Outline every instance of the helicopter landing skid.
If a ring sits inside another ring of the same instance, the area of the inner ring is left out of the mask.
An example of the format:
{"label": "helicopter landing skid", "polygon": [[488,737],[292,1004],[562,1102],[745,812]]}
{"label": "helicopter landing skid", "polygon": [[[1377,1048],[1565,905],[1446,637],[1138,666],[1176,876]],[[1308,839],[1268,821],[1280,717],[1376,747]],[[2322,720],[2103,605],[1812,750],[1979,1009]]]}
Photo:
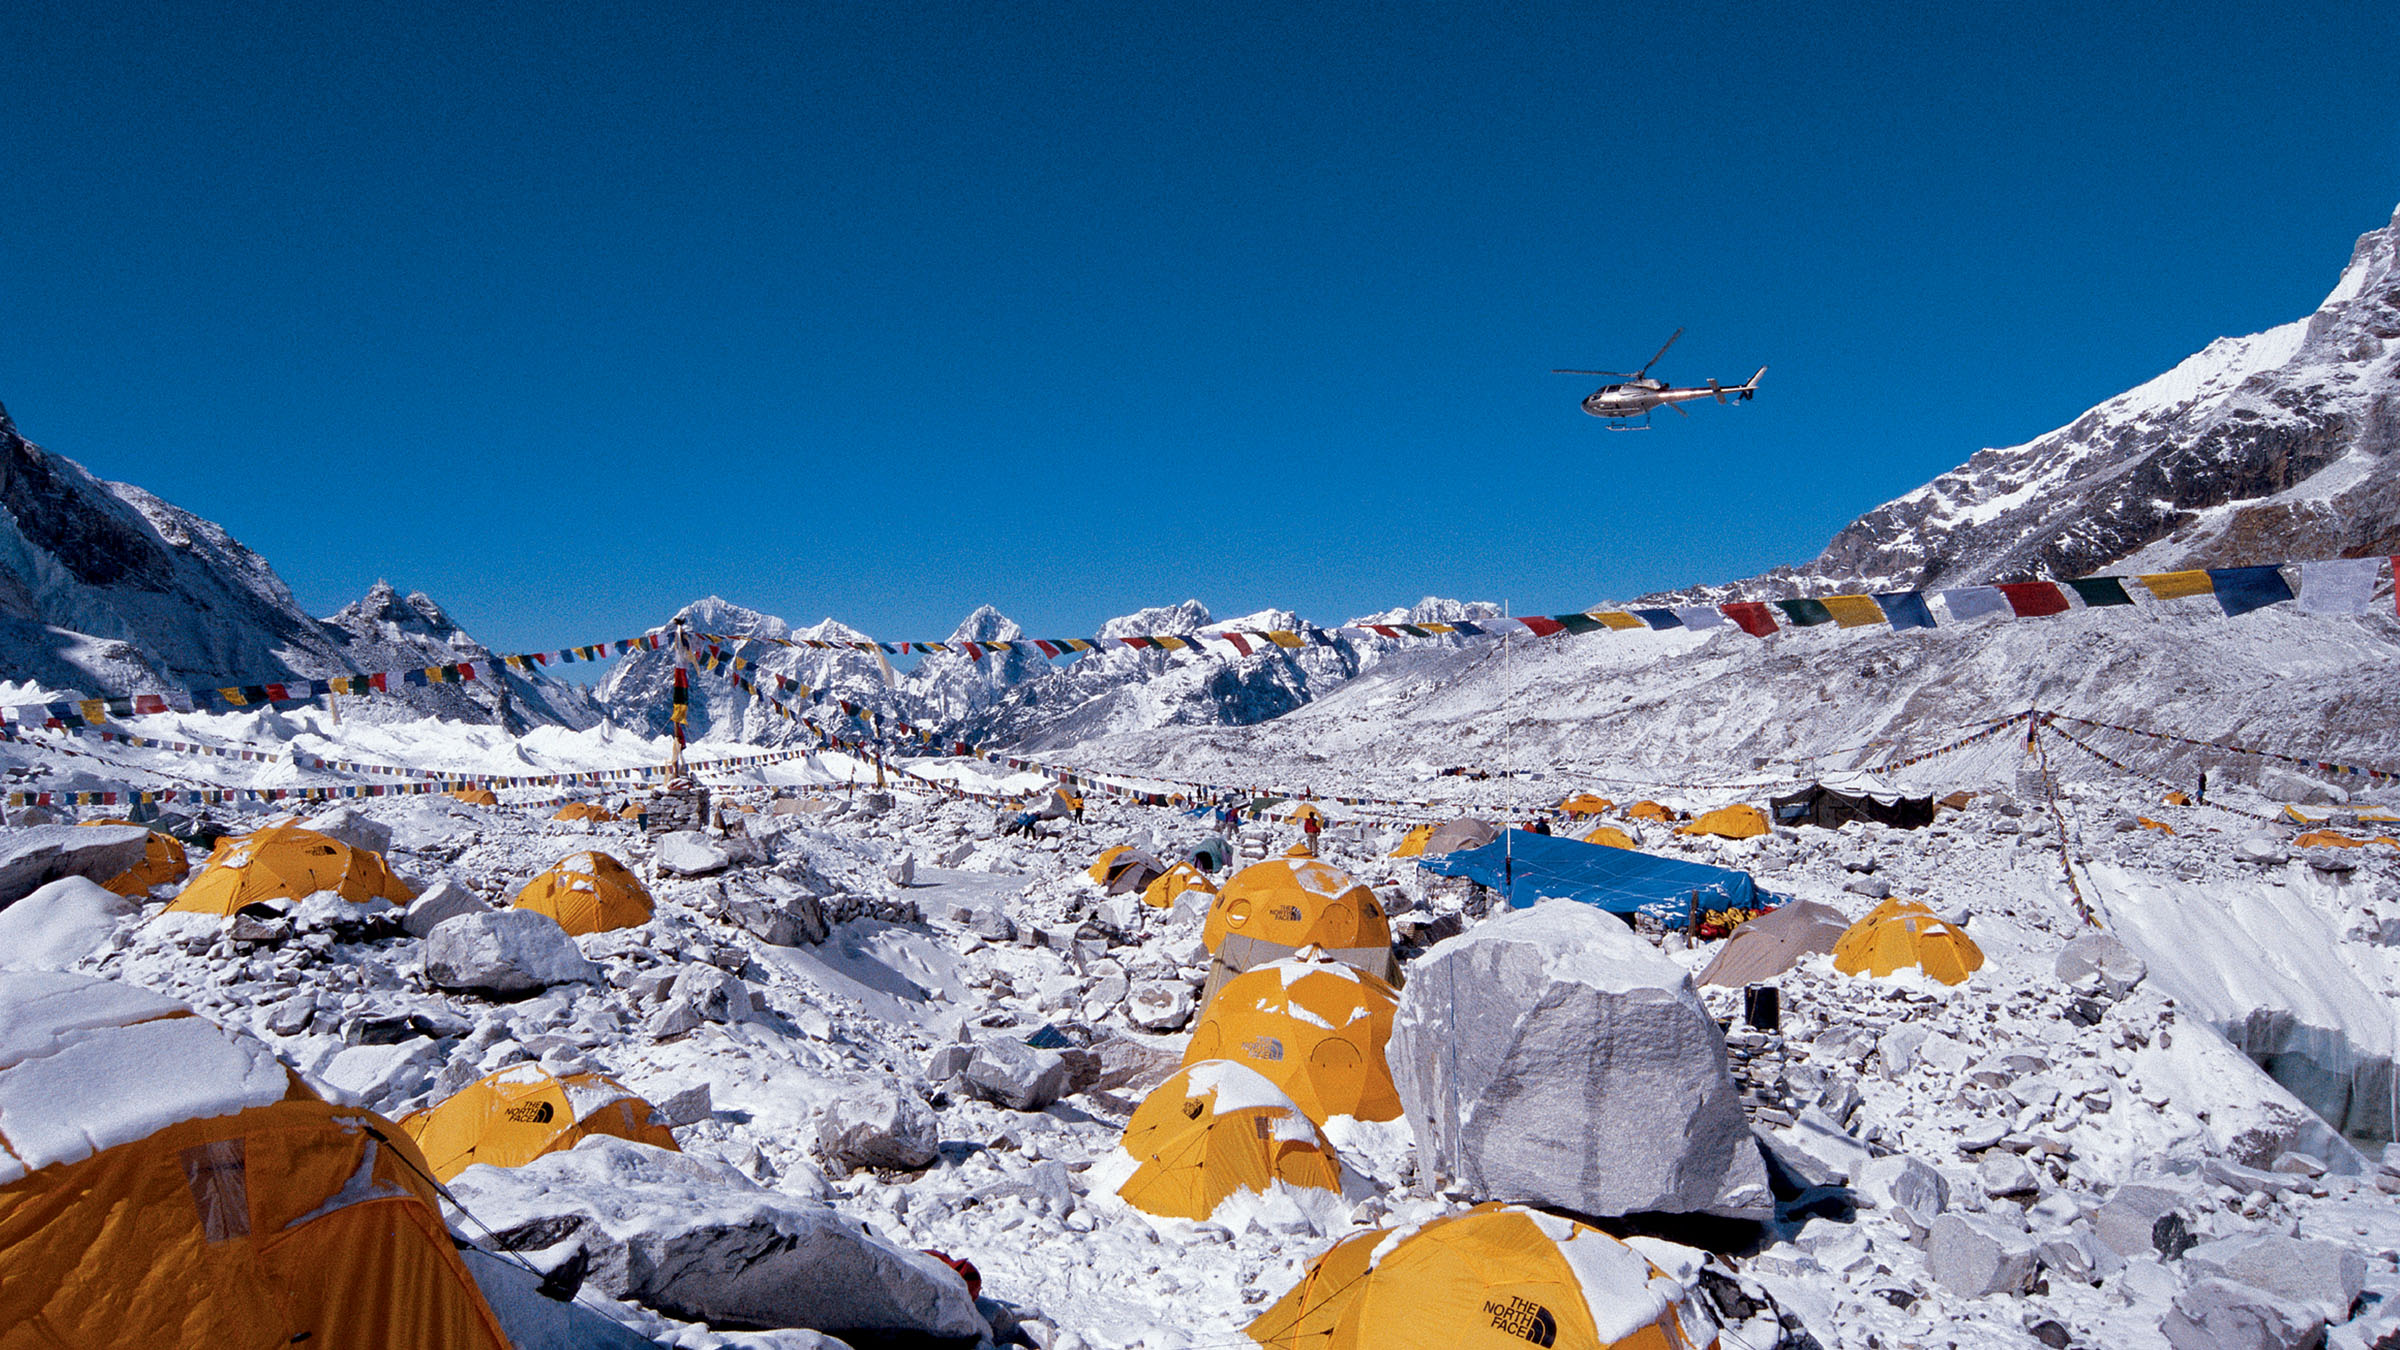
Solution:
{"label": "helicopter landing skid", "polygon": [[1613,419],[1603,423],[1603,429],[1612,432],[1639,432],[1653,429],[1649,414],[1645,414],[1638,422],[1631,419],[1617,420]]}

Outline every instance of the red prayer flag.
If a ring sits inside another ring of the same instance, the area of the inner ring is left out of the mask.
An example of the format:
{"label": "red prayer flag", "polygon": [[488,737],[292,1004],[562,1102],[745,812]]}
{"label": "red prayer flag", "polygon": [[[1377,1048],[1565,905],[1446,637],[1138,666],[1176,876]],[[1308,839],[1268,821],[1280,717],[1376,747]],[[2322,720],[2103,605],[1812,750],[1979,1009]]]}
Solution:
{"label": "red prayer flag", "polygon": [[1995,586],[2008,600],[2017,617],[2042,617],[2065,612],[2069,607],[2061,588],[2051,581],[2000,584]]}
{"label": "red prayer flag", "polygon": [[1720,610],[1727,619],[1750,635],[1761,638],[1769,637],[1778,631],[1778,625],[1764,602],[1733,602],[1719,606]]}
{"label": "red prayer flag", "polygon": [[1240,654],[1245,657],[1252,653],[1249,643],[1239,632],[1228,631],[1218,635],[1235,647]]}
{"label": "red prayer flag", "polygon": [[1512,620],[1523,625],[1536,635],[1549,636],[1564,631],[1565,625],[1551,618],[1539,616],[1526,616]]}

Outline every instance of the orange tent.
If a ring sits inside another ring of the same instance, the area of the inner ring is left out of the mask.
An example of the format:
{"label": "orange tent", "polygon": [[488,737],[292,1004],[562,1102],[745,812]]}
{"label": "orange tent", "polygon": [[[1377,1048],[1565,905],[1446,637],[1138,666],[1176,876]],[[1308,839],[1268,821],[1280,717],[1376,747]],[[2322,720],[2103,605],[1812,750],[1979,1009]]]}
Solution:
{"label": "orange tent", "polygon": [[1655,801],[1643,800],[1626,809],[1625,817],[1630,820],[1643,820],[1659,822],[1671,821],[1675,819],[1675,812]]}
{"label": "orange tent", "polygon": [[391,873],[380,854],[343,843],[324,834],[287,823],[220,840],[201,871],[167,907],[167,912],[194,912],[230,915],[247,904],[276,899],[298,900],[327,889],[360,904],[378,898],[405,905],[414,894]]}
{"label": "orange tent", "polygon": [[[182,842],[162,832],[154,830],[148,832],[143,860],[103,884],[105,889],[127,898],[145,898],[152,887],[181,880],[189,873],[188,854]],[[136,822],[114,819],[81,822],[90,826],[130,826]]]}
{"label": "orange tent", "polygon": [[616,819],[605,808],[595,803],[580,801],[574,801],[563,804],[551,819],[569,822],[589,821],[598,822]]}
{"label": "orange tent", "polygon": [[1231,876],[1212,902],[1203,927],[1203,944],[1214,953],[1228,937],[1238,936],[1295,950],[1311,944],[1328,948],[1389,947],[1389,924],[1371,890],[1331,864],[1307,859],[1277,858],[1254,864]]}
{"label": "orange tent", "polygon": [[1402,1109],[1385,1056],[1398,994],[1382,980],[1331,958],[1302,958],[1259,965],[1226,981],[1207,1006],[1187,1045],[1185,1063],[1222,1059],[1241,1064],[1271,1081],[1320,1125],[1337,1114],[1376,1121],[1398,1119]]}
{"label": "orange tent", "polygon": [[1766,814],[1753,805],[1733,804],[1708,812],[1677,828],[1678,835],[1707,835],[1735,839],[1752,838],[1770,833]]}
{"label": "orange tent", "polygon": [[1367,1231],[1345,1239],[1311,1262],[1295,1287],[1248,1325],[1249,1337],[1270,1350],[1528,1350],[1714,1350],[1718,1343],[1711,1319],[1684,1290],[1638,1250],[1598,1230],[1539,1210],[1490,1203],[1406,1228]]}
{"label": "orange tent", "polygon": [[496,806],[500,804],[496,794],[485,788],[469,786],[450,790],[449,795],[464,803],[481,806]]}
{"label": "orange tent", "polygon": [[1834,945],[1834,966],[1844,973],[1886,976],[1904,967],[1916,967],[1943,984],[1958,985],[1985,962],[1979,947],[1959,928],[1943,920],[1921,902],[1886,899],[1848,929]]}
{"label": "orange tent", "polygon": [[2137,817],[2137,824],[2141,828],[2159,831],[2171,835],[2176,833],[2173,827],[2165,823],[2145,817]]}
{"label": "orange tent", "polygon": [[1630,850],[1638,848],[1635,841],[1622,830],[1614,826],[1602,824],[1583,836],[1583,842]]}
{"label": "orange tent", "polygon": [[624,865],[605,853],[586,851],[569,855],[527,884],[514,899],[513,905],[549,915],[573,936],[646,924],[654,912],[654,902],[644,886]]}
{"label": "orange tent", "polygon": [[1570,816],[1587,816],[1600,814],[1612,808],[1615,803],[1588,792],[1583,792],[1568,796],[1559,803],[1557,809]]}
{"label": "orange tent", "polygon": [[0,1347],[183,1346],[261,1347],[303,1344],[317,1350],[506,1350],[509,1343],[451,1242],[423,1156],[403,1132],[370,1111],[323,1102],[258,1043],[224,1030],[149,992],[110,982],[44,972],[0,975],[0,1005],[8,1008],[19,1053],[0,1072],[0,1095],[13,1104],[0,1130]]}
{"label": "orange tent", "polygon": [[436,1177],[446,1183],[471,1164],[517,1167],[545,1154],[572,1147],[588,1136],[605,1134],[676,1151],[676,1141],[651,1104],[612,1079],[595,1073],[572,1074],[560,1079],[531,1061],[504,1068],[463,1088],[439,1104],[404,1117],[397,1124],[423,1149]]}
{"label": "orange tent", "polygon": [[1274,1085],[1249,1069],[1223,1060],[1187,1064],[1148,1095],[1127,1123],[1121,1147],[1138,1165],[1116,1192],[1136,1208],[1153,1215],[1206,1221],[1238,1191],[1264,1193],[1277,1184],[1339,1192],[1342,1183],[1340,1162],[1314,1123]]}

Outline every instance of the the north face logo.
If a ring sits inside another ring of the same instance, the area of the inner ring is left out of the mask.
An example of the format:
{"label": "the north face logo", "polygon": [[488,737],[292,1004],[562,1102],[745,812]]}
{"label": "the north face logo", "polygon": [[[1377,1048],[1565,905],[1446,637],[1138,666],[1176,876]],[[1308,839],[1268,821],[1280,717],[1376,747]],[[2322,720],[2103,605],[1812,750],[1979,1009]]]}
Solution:
{"label": "the north face logo", "polygon": [[1485,1302],[1484,1309],[1491,1317],[1490,1326],[1508,1334],[1520,1337],[1546,1350],[1554,1344],[1556,1336],[1555,1319],[1546,1307],[1519,1297],[1512,1297],[1505,1303]]}
{"label": "the north face logo", "polygon": [[1267,1036],[1260,1036],[1243,1043],[1241,1047],[1246,1056],[1256,1060],[1279,1061],[1284,1058],[1284,1046],[1278,1038]]}
{"label": "the north face logo", "polygon": [[554,1106],[546,1100],[510,1107],[505,1113],[507,1119],[520,1123],[545,1124],[554,1118]]}
{"label": "the north face logo", "polygon": [[1296,906],[1286,905],[1275,906],[1270,912],[1274,918],[1287,922],[1298,922],[1302,917],[1302,913]]}

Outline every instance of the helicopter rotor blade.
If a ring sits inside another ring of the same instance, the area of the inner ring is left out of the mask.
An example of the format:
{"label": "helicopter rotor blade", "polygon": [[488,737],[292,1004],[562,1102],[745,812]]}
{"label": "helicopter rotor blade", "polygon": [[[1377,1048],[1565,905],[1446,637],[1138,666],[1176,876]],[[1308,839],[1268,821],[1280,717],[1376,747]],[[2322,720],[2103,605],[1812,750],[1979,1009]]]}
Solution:
{"label": "helicopter rotor blade", "polygon": [[1684,329],[1680,326],[1661,347],[1658,351],[1636,374],[1636,378],[1646,375],[1647,371],[1658,361],[1680,336]]}
{"label": "helicopter rotor blade", "polygon": [[1663,405],[1671,408],[1683,417],[1688,418],[1689,414],[1679,401],[1670,401]]}
{"label": "helicopter rotor blade", "polygon": [[1551,373],[1559,373],[1624,378],[1629,378],[1628,373],[1624,372],[1591,370],[1554,369]]}

